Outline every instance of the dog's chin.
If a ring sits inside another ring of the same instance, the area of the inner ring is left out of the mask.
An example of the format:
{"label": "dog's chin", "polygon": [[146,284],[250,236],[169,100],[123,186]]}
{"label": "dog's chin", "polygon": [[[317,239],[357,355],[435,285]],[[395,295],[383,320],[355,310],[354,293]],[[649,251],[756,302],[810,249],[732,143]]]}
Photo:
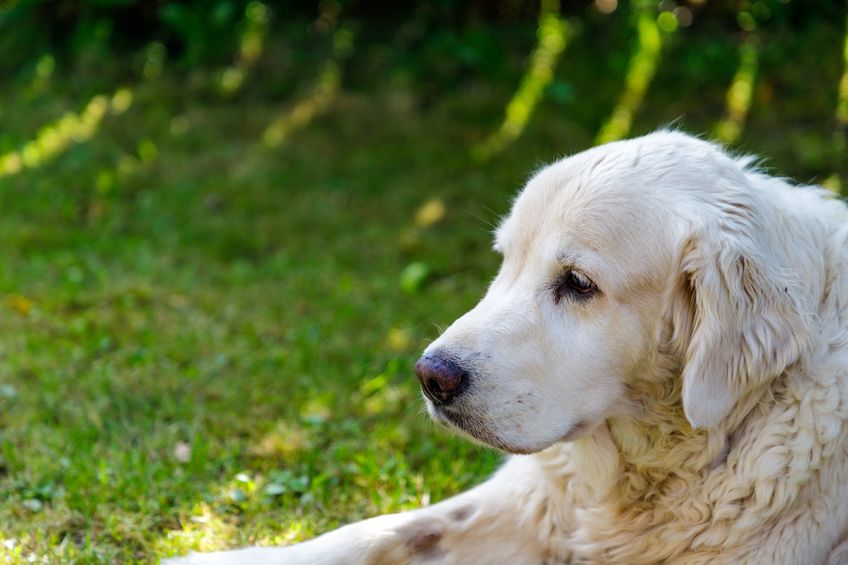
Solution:
{"label": "dog's chin", "polygon": [[557,443],[572,441],[589,434],[588,426],[581,422],[572,427],[563,435],[551,441],[539,442],[532,444],[518,444],[507,440],[497,433],[489,421],[477,415],[459,409],[448,407],[440,407],[427,400],[427,408],[430,415],[437,422],[477,443],[512,454],[525,455],[539,452]]}

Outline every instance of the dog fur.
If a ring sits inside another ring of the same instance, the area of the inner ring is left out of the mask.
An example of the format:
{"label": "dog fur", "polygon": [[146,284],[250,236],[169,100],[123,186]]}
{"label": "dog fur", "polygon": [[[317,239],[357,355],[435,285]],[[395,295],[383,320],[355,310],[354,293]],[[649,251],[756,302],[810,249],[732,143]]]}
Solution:
{"label": "dog fur", "polygon": [[[794,186],[756,170],[750,158],[734,158],[716,145],[670,130],[639,138],[600,146],[549,165],[533,176],[496,232],[496,248],[504,257],[501,269],[482,301],[431,344],[424,355],[446,357],[467,371],[468,389],[444,407],[427,400],[430,415],[475,440],[515,454],[491,479],[474,489],[430,507],[352,524],[303,544],[190,556],[189,563],[403,564],[412,563],[787,564],[848,563],[848,209],[820,187]],[[574,273],[593,284],[591,292],[576,291],[563,273]]]}

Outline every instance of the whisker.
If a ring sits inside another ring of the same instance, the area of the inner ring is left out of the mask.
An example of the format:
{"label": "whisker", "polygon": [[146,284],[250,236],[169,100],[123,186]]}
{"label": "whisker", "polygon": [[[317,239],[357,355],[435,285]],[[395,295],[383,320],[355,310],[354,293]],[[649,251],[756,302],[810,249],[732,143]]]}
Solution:
{"label": "whisker", "polygon": [[498,227],[493,223],[480,215],[469,209],[465,209],[466,213],[485,224],[493,230]]}

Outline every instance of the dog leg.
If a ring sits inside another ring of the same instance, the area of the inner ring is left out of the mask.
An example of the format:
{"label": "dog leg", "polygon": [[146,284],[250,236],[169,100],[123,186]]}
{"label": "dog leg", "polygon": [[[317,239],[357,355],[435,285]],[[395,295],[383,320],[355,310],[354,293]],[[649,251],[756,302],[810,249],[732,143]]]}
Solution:
{"label": "dog leg", "polygon": [[552,485],[544,478],[542,469],[530,458],[512,458],[494,477],[476,488],[432,506],[408,512],[377,517],[348,525],[309,541],[287,547],[246,549],[194,555],[169,561],[171,565],[289,564],[294,565],[380,565],[485,563],[490,564],[537,565],[558,560],[567,561],[568,555],[552,555],[551,545],[556,519],[551,513],[549,502]]}

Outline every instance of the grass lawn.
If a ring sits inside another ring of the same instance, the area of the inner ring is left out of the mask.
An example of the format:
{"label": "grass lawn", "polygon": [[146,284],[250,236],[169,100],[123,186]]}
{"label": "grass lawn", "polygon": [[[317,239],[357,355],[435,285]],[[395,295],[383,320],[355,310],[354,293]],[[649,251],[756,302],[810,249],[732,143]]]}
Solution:
{"label": "grass lawn", "polygon": [[[208,75],[129,81],[133,103],[120,115],[105,114],[91,137],[38,166],[0,179],[0,562],[147,562],[165,556],[255,543],[285,544],[365,516],[411,508],[444,498],[481,480],[498,465],[500,455],[443,433],[425,415],[411,368],[421,349],[444,327],[477,301],[498,263],[490,247],[490,227],[532,170],[557,156],[588,147],[616,99],[627,63],[629,33],[625,22],[604,36],[588,28],[568,46],[549,97],[540,105],[524,136],[486,164],[473,161],[469,149],[496,128],[523,66],[519,56],[510,75],[494,82],[479,76],[421,86],[400,72],[385,72],[370,85],[367,72],[352,64],[329,108],[274,149],[262,144],[263,130],[310,91],[309,67],[299,69],[305,79],[285,98],[273,95],[261,77],[274,73],[273,63],[260,63],[239,95],[229,101],[194,86]],[[841,66],[841,30],[827,27],[765,44],[752,112],[740,147],[767,155],[779,172],[814,181],[846,166],[844,155],[832,152],[832,121]],[[723,111],[725,91],[734,73],[737,48],[732,38],[703,33],[689,36],[669,49],[633,128],[641,133],[684,116],[684,128],[708,132]],[[95,92],[113,93],[118,80],[86,69],[59,74],[45,87],[22,80],[0,93],[0,127],[8,150],[18,148],[66,111],[79,112]],[[435,223],[420,222],[422,206],[436,219],[442,204],[445,212]],[[428,272],[422,283],[407,266],[420,262]],[[532,33],[515,47],[532,47]],[[707,63],[692,63],[695,50]]]}

